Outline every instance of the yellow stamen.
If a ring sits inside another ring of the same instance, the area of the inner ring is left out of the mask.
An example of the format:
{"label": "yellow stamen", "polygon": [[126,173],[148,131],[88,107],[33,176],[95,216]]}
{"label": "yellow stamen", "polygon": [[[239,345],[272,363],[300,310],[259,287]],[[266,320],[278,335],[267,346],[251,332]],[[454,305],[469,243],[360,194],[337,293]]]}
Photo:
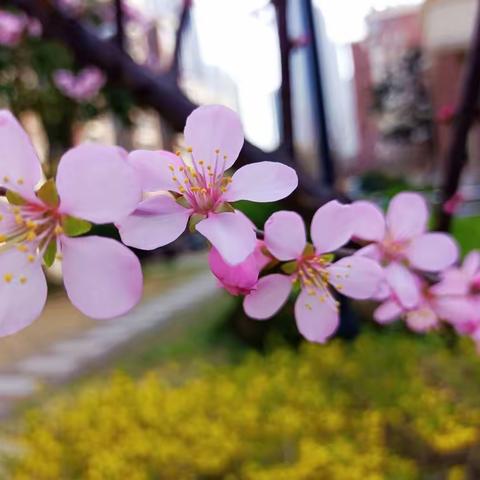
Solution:
{"label": "yellow stamen", "polygon": [[28,247],[26,245],[22,244],[21,244],[17,246],[17,250],[23,253],[29,252],[28,251]]}
{"label": "yellow stamen", "polygon": [[21,215],[17,214],[15,216],[15,221],[17,225],[21,225],[25,222],[24,221]]}
{"label": "yellow stamen", "polygon": [[13,274],[11,273],[8,273],[4,274],[3,278],[6,283],[10,283],[13,279]]}
{"label": "yellow stamen", "polygon": [[19,178],[17,181],[18,186],[19,185],[23,185],[24,183],[24,182],[23,178]]}
{"label": "yellow stamen", "polygon": [[188,147],[187,150],[188,153],[192,153],[193,150],[192,147]]}
{"label": "yellow stamen", "polygon": [[10,180],[8,176],[4,176],[3,179],[4,183],[8,183]]}
{"label": "yellow stamen", "polygon": [[34,241],[37,237],[37,236],[34,231],[29,231],[26,236],[26,240],[29,241]]}
{"label": "yellow stamen", "polygon": [[25,284],[27,281],[27,277],[23,276],[20,277],[20,282],[21,284]]}
{"label": "yellow stamen", "polygon": [[6,235],[2,234],[0,234],[0,242],[6,242],[7,240],[7,239]]}
{"label": "yellow stamen", "polygon": [[27,259],[29,263],[33,263],[35,260],[35,256],[31,254],[27,256]]}
{"label": "yellow stamen", "polygon": [[59,225],[56,226],[54,231],[56,235],[60,235],[64,233],[64,232],[63,228]]}

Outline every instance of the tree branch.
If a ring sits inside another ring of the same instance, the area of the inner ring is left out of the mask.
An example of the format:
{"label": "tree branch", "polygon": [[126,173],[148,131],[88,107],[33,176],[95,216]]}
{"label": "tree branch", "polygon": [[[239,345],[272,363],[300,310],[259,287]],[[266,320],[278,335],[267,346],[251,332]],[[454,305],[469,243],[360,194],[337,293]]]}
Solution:
{"label": "tree branch", "polygon": [[444,183],[442,188],[441,199],[438,215],[438,229],[448,231],[451,223],[451,214],[445,211],[444,204],[457,192],[461,178],[462,173],[468,161],[467,148],[468,133],[475,119],[480,89],[480,2],[477,2],[477,14],[475,28],[470,47],[470,53],[465,68],[465,75],[453,129],[453,134],[446,157],[445,174]]}
{"label": "tree branch", "polygon": [[180,14],[178,27],[176,33],[176,38],[175,45],[172,62],[171,66],[170,73],[178,83],[180,68],[179,70],[180,65],[183,34],[188,24],[191,5],[191,0],[183,0],[182,10]]}
{"label": "tree branch", "polygon": [[281,63],[281,84],[280,88],[281,106],[281,110],[282,146],[290,157],[295,158],[294,151],[293,128],[293,121],[292,110],[290,64],[291,45],[288,34],[287,13],[287,0],[273,0],[273,5],[276,11],[277,25]]}
{"label": "tree branch", "polygon": [[[52,0],[7,0],[8,4],[18,8],[40,21],[45,37],[59,41],[70,49],[80,64],[94,65],[103,70],[111,82],[118,84],[129,91],[136,99],[139,104],[154,108],[169,125],[178,132],[182,131],[187,117],[197,106],[187,98],[169,74],[159,75],[136,63],[113,42],[101,39],[75,19],[54,7]],[[318,204],[331,199],[331,194],[326,195],[320,184],[302,173],[294,164],[293,159],[281,151],[266,152],[245,141],[237,166],[263,161],[281,162],[296,169],[300,179],[301,191],[297,193],[304,208],[308,211],[318,208]]]}

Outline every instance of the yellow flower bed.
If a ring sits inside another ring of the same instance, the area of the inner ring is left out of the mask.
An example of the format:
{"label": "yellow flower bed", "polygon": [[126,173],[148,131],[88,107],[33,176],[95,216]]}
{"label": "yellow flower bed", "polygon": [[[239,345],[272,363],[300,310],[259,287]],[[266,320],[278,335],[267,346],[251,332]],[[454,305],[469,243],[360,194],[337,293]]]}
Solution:
{"label": "yellow flower bed", "polygon": [[424,472],[441,468],[445,478],[459,480],[463,478],[464,465],[424,465],[421,457],[408,453],[409,439],[397,448],[386,431],[400,429],[416,442],[440,455],[470,448],[477,440],[480,422],[479,361],[469,347],[454,352],[410,338],[366,334],[354,343],[333,342],[324,347],[307,345],[298,352],[279,350],[265,357],[251,356],[240,365],[211,369],[175,384],[152,372],[139,381],[120,374],[105,382],[83,387],[77,392],[52,401],[47,408],[29,414],[21,441],[26,451],[11,467],[10,478],[21,480],[79,479],[92,480],[208,479],[243,480],[405,480],[426,478]]}

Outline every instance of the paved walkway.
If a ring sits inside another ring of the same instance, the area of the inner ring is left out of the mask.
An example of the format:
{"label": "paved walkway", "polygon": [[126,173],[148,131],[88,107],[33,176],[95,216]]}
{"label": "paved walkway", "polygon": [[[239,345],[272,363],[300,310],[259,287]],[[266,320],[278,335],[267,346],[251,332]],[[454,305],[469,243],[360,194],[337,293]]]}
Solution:
{"label": "paved walkway", "polygon": [[43,383],[61,383],[78,375],[87,368],[104,359],[135,337],[158,327],[174,317],[178,313],[189,308],[202,301],[214,296],[218,289],[212,275],[207,272],[199,274],[177,287],[141,304],[128,314],[117,319],[99,322],[74,338],[55,342],[44,352],[26,358],[0,371],[0,415],[6,415],[17,401],[32,396]]}

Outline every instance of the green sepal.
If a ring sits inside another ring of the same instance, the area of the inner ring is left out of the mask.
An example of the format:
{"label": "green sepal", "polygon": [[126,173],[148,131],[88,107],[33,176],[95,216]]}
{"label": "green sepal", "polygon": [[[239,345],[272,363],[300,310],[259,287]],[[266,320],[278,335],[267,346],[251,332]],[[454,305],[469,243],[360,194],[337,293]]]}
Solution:
{"label": "green sepal", "polygon": [[296,271],[298,267],[298,263],[296,261],[293,261],[286,263],[281,266],[281,270],[285,273],[291,275],[289,274],[293,274]]}
{"label": "green sepal", "polygon": [[6,195],[8,202],[12,205],[18,205],[16,206],[24,205],[27,203],[25,199],[22,196],[15,192],[11,190],[7,190]]}
{"label": "green sepal", "polygon": [[307,243],[307,244],[303,252],[303,256],[311,256],[315,255],[315,250],[314,246],[310,243]]}
{"label": "green sepal", "polygon": [[187,199],[185,197],[181,196],[180,196],[175,199],[176,203],[180,205],[185,208],[190,208],[190,204],[189,204]]}
{"label": "green sepal", "polygon": [[322,260],[323,260],[327,263],[331,263],[335,259],[335,255],[332,253],[327,254],[321,255]]}
{"label": "green sepal", "polygon": [[85,220],[67,215],[62,218],[62,226],[64,233],[68,236],[73,237],[81,235],[86,233],[90,231],[92,227],[91,223]]}
{"label": "green sepal", "polygon": [[233,213],[235,212],[235,208],[230,204],[226,202],[224,203],[222,203],[216,210],[215,208],[215,213],[223,213],[228,212]]}
{"label": "green sepal", "polygon": [[205,218],[205,216],[200,214],[194,214],[190,217],[189,221],[188,226],[190,232],[193,233],[196,231],[196,225]]}
{"label": "green sepal", "polygon": [[47,205],[53,207],[57,207],[60,201],[56,186],[53,179],[50,179],[45,182],[37,192],[37,197],[41,200]]}
{"label": "green sepal", "polygon": [[51,267],[53,264],[55,260],[57,251],[57,244],[56,239],[52,239],[48,245],[43,256],[43,258],[44,262],[47,267]]}

